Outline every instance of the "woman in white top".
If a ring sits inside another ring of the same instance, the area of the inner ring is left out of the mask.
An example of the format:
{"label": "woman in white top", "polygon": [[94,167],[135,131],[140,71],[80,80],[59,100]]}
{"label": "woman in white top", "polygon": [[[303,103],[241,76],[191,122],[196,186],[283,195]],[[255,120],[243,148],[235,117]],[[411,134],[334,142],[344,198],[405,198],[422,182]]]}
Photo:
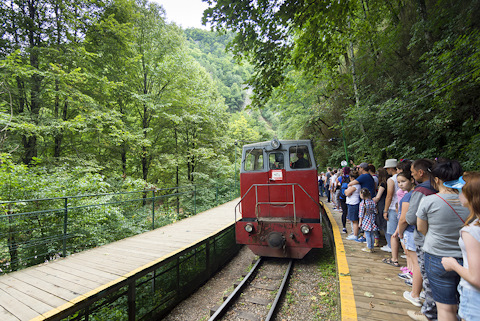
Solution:
{"label": "woman in white top", "polygon": [[[352,226],[352,235],[350,235],[345,239],[350,240],[356,240],[363,241],[360,239],[358,239],[359,227],[358,223],[359,219],[360,192],[361,188],[360,184],[356,184],[348,187],[345,191],[347,208],[348,208],[348,213],[347,217],[350,221]],[[352,181],[359,177],[359,173],[356,171],[350,171],[350,180]]]}

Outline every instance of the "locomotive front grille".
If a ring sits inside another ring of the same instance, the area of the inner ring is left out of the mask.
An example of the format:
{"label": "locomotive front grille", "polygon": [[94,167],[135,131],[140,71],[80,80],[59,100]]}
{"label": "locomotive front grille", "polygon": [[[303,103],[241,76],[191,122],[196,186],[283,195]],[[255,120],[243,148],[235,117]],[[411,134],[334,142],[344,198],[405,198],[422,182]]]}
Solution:
{"label": "locomotive front grille", "polygon": [[292,217],[258,217],[257,221],[259,222],[276,223],[299,223],[302,221],[299,219],[295,219]]}

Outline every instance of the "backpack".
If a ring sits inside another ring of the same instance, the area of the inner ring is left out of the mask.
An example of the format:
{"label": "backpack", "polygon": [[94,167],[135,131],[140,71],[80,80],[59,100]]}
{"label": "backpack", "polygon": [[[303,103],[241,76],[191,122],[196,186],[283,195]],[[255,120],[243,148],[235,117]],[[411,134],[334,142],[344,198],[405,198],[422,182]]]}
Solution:
{"label": "backpack", "polygon": [[340,192],[340,196],[339,194],[340,199],[345,200],[346,198],[345,191],[348,187],[348,184],[350,180],[349,177],[349,175],[344,175],[346,176],[342,176],[341,181]]}

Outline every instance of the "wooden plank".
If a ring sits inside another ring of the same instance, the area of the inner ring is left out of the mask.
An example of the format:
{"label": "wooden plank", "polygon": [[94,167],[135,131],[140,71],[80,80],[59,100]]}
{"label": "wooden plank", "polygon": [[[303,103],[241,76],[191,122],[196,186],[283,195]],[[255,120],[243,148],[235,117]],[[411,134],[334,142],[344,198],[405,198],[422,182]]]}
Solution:
{"label": "wooden plank", "polygon": [[17,318],[21,320],[29,320],[37,316],[39,314],[33,310],[28,306],[24,304],[17,299],[12,296],[8,293],[0,289],[0,306],[1,306]]}
{"label": "wooden plank", "polygon": [[43,313],[43,312],[51,310],[53,307],[22,292],[14,288],[15,287],[8,286],[5,284],[0,283],[0,289],[7,293],[13,297],[26,304],[32,309],[39,313]]}
{"label": "wooden plank", "polygon": [[93,281],[89,278],[85,278],[73,273],[71,269],[65,270],[61,270],[48,266],[40,266],[35,269],[56,277],[61,280],[69,281],[78,284],[83,285],[89,288],[95,288],[103,284],[102,282],[97,282]]}
{"label": "wooden plank", "polygon": [[112,262],[103,257],[103,258],[98,257],[97,255],[92,253],[89,257],[84,259],[82,258],[72,258],[68,261],[70,262],[100,270],[101,271],[117,275],[117,277],[125,274],[129,272],[133,267],[128,267],[123,264],[112,264]]}
{"label": "wooden plank", "polygon": [[4,284],[10,287],[12,287],[21,292],[27,295],[52,307],[52,308],[57,307],[66,303],[67,301],[49,293],[28,283],[22,281],[8,275],[5,277],[0,279],[0,283]]}
{"label": "wooden plank", "polygon": [[123,253],[120,253],[116,251],[104,251],[100,252],[97,252],[93,254],[93,253],[89,256],[89,260],[92,261],[98,262],[102,264],[111,265],[115,266],[119,265],[126,268],[128,272],[129,271],[140,266],[152,261],[153,260],[145,257],[138,257],[128,256]]}
{"label": "wooden plank", "polygon": [[59,261],[55,264],[50,265],[54,269],[62,269],[66,268],[66,271],[74,275],[77,275],[81,277],[87,278],[90,280],[104,284],[116,279],[119,275],[114,274],[102,271],[95,268],[92,268],[79,263],[74,262],[70,260],[64,259],[66,260]]}
{"label": "wooden plank", "polygon": [[27,269],[21,272],[31,277],[37,278],[50,284],[56,287],[70,291],[76,296],[87,292],[91,290],[91,288],[85,286],[74,282],[70,279],[63,279],[58,277],[39,270],[40,269]]}
{"label": "wooden plank", "polygon": [[39,278],[26,273],[16,273],[13,277],[18,280],[42,290],[43,291],[55,296],[66,301],[72,300],[83,293],[75,291],[74,290],[66,289],[56,284],[53,284],[49,282]]}
{"label": "wooden plank", "polygon": [[149,260],[150,261],[157,259],[165,254],[161,255],[160,255],[139,250],[135,250],[124,246],[122,247],[113,247],[113,246],[108,248],[101,252],[106,253],[117,253],[117,254],[122,256],[125,258],[145,258]]}
{"label": "wooden plank", "polygon": [[5,321],[19,321],[19,319],[9,312],[3,308],[0,304],[0,320]]}
{"label": "wooden plank", "polygon": [[174,243],[170,242],[164,241],[160,242],[154,246],[148,247],[140,243],[131,242],[127,243],[129,244],[117,245],[104,249],[108,251],[111,248],[117,248],[144,253],[148,253],[148,255],[153,256],[160,257],[171,252],[171,249],[177,249],[181,247],[190,244],[188,243],[184,243],[185,245],[181,242],[176,242]]}

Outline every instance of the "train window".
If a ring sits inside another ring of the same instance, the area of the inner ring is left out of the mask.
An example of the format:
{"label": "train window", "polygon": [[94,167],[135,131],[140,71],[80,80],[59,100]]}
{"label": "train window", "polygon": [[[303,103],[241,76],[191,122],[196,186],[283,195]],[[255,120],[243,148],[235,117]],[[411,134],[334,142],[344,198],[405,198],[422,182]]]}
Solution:
{"label": "train window", "polygon": [[275,152],[269,154],[269,163],[270,169],[283,169],[284,167],[284,156],[282,152]]}
{"label": "train window", "polygon": [[263,149],[248,149],[250,150],[246,150],[245,155],[246,155],[244,161],[244,169],[245,171],[249,171],[262,170],[263,168]]}
{"label": "train window", "polygon": [[298,146],[294,146],[290,147],[289,151],[290,159],[290,167],[293,169],[309,168],[311,165],[310,156],[308,151],[308,147],[304,145],[300,145]]}

